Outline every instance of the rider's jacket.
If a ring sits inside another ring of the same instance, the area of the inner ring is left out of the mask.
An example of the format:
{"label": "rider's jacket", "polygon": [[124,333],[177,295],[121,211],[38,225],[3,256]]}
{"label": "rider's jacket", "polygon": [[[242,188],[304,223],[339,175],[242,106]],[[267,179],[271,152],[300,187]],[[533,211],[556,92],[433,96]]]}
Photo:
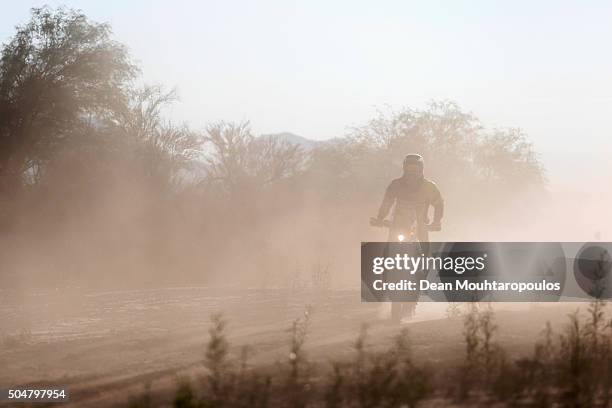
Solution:
{"label": "rider's jacket", "polygon": [[392,181],[387,188],[381,205],[378,214],[378,219],[384,219],[394,205],[393,218],[393,224],[398,225],[407,224],[411,225],[414,221],[416,216],[417,226],[424,226],[428,221],[428,212],[430,204],[434,209],[433,219],[434,223],[440,222],[443,215],[444,207],[444,202],[440,192],[435,183],[423,177],[413,178],[403,176]]}

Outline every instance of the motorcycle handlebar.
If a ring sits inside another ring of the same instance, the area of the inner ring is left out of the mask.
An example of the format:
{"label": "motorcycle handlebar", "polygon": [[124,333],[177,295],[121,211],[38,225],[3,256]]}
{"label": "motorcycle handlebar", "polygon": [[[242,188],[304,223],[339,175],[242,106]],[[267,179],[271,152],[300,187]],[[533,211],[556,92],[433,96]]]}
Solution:
{"label": "motorcycle handlebar", "polygon": [[[371,219],[370,217],[370,225],[376,227],[382,227],[391,228],[392,224],[393,223],[389,220],[381,220],[377,218],[372,217]],[[441,231],[441,225],[439,224],[429,224],[425,225],[426,230],[432,232],[436,232]]]}
{"label": "motorcycle handlebar", "polygon": [[370,225],[376,227],[385,227],[390,228],[391,226],[391,222],[388,220],[381,220],[377,218],[371,217],[370,220]]}

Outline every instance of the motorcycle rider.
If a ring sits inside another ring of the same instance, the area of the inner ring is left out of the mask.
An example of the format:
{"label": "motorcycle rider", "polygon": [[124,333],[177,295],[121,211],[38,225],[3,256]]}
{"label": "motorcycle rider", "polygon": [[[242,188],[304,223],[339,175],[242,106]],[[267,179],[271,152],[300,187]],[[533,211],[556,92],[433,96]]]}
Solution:
{"label": "motorcycle rider", "polygon": [[[393,213],[389,230],[388,241],[395,241],[399,234],[409,230],[416,222],[416,236],[420,244],[422,253],[428,256],[429,252],[429,236],[428,231],[439,231],[441,227],[441,222],[444,212],[444,202],[440,192],[435,183],[424,177],[424,161],[422,156],[418,154],[408,154],[403,161],[403,176],[393,180],[387,188],[374,223],[381,223],[393,207]],[[392,320],[400,321],[405,311],[413,313],[417,302],[404,303],[394,302],[392,306]],[[433,207],[433,221],[429,223],[429,207]]]}
{"label": "motorcycle rider", "polygon": [[[403,164],[403,173],[402,177],[392,180],[387,188],[376,219],[382,222],[394,206],[392,225],[389,232],[389,241],[394,240],[398,233],[411,227],[413,222],[416,222],[417,232],[417,237],[426,255],[429,249],[429,230],[435,231],[441,229],[441,221],[444,214],[444,202],[440,192],[435,183],[424,177],[424,161],[422,156],[418,154],[408,154],[405,158]],[[434,208],[433,217],[433,222],[429,223],[429,210],[430,206]]]}

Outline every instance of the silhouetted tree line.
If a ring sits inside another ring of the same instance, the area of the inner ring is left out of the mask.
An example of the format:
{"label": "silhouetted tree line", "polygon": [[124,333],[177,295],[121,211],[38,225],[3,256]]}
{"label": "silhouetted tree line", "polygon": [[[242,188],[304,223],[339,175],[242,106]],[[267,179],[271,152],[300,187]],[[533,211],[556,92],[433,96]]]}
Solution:
{"label": "silhouetted tree line", "polygon": [[85,277],[112,282],[113,276],[142,283],[156,280],[209,279],[225,268],[251,272],[266,280],[270,272],[286,266],[292,249],[326,258],[330,242],[348,237],[347,249],[363,238],[368,220],[389,180],[399,176],[402,158],[409,151],[425,155],[427,174],[443,188],[453,218],[457,220],[507,205],[508,198],[524,193],[541,193],[544,188],[544,173],[525,135],[518,129],[485,130],[476,117],[451,102],[434,102],[422,110],[407,109],[383,112],[363,126],[349,130],[348,135],[324,143],[310,152],[277,136],[255,136],[247,123],[216,122],[199,131],[168,120],[163,111],[176,97],[157,86],[138,86],[139,71],[123,45],[112,40],[110,25],[93,22],[77,10],[33,8],[30,21],[17,27],[15,35],[3,46],[0,63],[0,238],[2,242],[2,282],[19,283],[30,277],[55,282],[76,282]]}

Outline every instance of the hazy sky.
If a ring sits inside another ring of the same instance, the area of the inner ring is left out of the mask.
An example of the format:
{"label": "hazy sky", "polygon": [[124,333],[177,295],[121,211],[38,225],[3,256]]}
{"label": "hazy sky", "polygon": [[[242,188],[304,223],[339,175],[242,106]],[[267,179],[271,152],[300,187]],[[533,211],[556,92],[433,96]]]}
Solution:
{"label": "hazy sky", "polygon": [[[4,42],[14,31],[14,26],[26,20],[31,6],[64,4],[82,10],[93,20],[111,22],[116,39],[126,44],[142,68],[145,80],[177,88],[182,101],[173,108],[174,117],[200,127],[213,120],[250,120],[256,133],[289,131],[318,140],[343,135],[347,127],[364,123],[374,115],[376,107],[422,107],[429,99],[452,99],[481,118],[487,127],[521,127],[530,135],[549,170],[552,183],[602,176],[601,166],[612,151],[612,51],[612,1],[565,1],[443,1],[266,1],[153,1],[135,0],[18,2],[3,0],[0,16],[0,40]],[[608,165],[604,178],[611,175]]]}

